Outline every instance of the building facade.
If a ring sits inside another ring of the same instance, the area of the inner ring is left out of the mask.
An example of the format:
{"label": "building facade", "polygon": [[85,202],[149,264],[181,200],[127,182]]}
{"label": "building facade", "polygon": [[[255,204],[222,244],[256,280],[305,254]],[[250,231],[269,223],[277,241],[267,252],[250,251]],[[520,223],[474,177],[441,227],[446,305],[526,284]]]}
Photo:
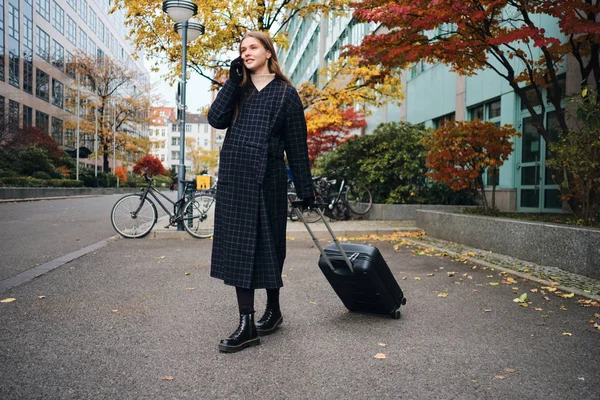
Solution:
{"label": "building facade", "polygon": [[[124,24],[124,10],[117,10],[111,14],[107,14],[113,4],[113,0],[0,0],[0,113],[9,120],[9,129],[15,130],[20,126],[28,125],[40,128],[49,134],[67,151],[77,147],[75,130],[65,128],[65,120],[76,120],[76,111],[66,105],[77,95],[69,88],[76,86],[75,72],[69,65],[76,51],[81,51],[101,59],[109,57],[139,71],[141,77],[149,74],[142,64],[131,57],[133,49],[125,38],[127,34]],[[131,127],[127,130],[143,136],[147,134],[147,126]],[[94,149],[93,143],[80,142],[79,146]]]}
{"label": "building facade", "polygon": [[[177,168],[180,161],[180,124],[176,118],[176,111],[174,107],[151,107],[150,112],[150,116],[149,137],[152,143],[151,154],[160,159],[165,169]],[[186,153],[185,162],[186,172],[201,173],[202,166],[194,161],[194,157],[198,157],[201,153],[214,150],[218,150],[221,148],[215,146],[215,130],[209,124],[205,115],[200,114],[186,113],[185,140],[185,149]],[[214,174],[214,170],[210,167],[208,173]]]}
{"label": "building facade", "polygon": [[[545,163],[548,152],[546,144],[533,125],[530,115],[516,94],[504,79],[490,69],[469,77],[462,76],[450,71],[447,66],[439,64],[431,65],[421,62],[403,72],[402,81],[405,98],[401,106],[390,105],[376,110],[367,119],[366,133],[371,133],[381,123],[403,121],[415,124],[422,123],[429,127],[437,128],[443,120],[471,120],[476,118],[504,125],[509,124],[517,128],[523,136],[515,140],[515,150],[509,159],[500,169],[500,175],[496,178],[497,190],[496,196],[497,206],[504,211],[543,212],[561,212],[561,203],[558,197],[559,192]],[[325,18],[295,18],[291,21],[289,32],[290,45],[289,50],[280,51],[280,60],[285,72],[297,84],[309,81],[318,84],[317,71],[326,66],[328,61],[338,59],[341,46],[348,44],[359,44],[365,35],[379,29],[373,24],[357,24],[349,17],[338,18],[329,16]],[[577,87],[578,78],[575,68],[568,68],[570,63],[566,63],[560,73],[568,93],[570,87]],[[544,27],[549,34],[559,37],[559,28],[555,21],[543,16],[537,16],[536,24]],[[556,117],[552,105],[548,103],[546,107],[546,126],[551,127]]]}

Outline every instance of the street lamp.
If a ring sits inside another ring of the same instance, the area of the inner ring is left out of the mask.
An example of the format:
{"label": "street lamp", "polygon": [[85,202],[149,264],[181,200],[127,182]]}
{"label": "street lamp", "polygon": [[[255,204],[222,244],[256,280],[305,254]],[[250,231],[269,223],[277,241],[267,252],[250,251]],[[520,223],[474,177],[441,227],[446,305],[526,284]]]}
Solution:
{"label": "street lamp", "polygon": [[[180,161],[178,167],[178,180],[185,180],[185,137],[186,103],[186,75],[187,53],[187,40],[194,40],[204,33],[204,27],[196,21],[187,21],[197,13],[199,7],[190,0],[165,0],[162,4],[163,11],[165,12],[176,22],[174,28],[177,33],[182,37],[182,70],[180,88],[180,101],[177,105],[180,116]],[[177,196],[180,201],[184,196],[183,185],[178,184],[178,191]],[[179,222],[178,227],[178,231],[184,231],[183,222]]]}

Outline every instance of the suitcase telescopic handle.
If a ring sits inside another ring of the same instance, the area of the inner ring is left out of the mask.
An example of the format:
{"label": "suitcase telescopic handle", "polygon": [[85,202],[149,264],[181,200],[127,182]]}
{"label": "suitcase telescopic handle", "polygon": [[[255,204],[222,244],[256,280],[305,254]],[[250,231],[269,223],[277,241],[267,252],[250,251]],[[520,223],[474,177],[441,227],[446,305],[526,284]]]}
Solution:
{"label": "suitcase telescopic handle", "polygon": [[[335,234],[331,228],[324,215],[322,211],[319,207],[314,207],[319,214],[322,220],[334,241],[349,269],[354,275],[354,269],[352,263],[349,259],[338,240]],[[311,237],[313,241],[326,261],[330,269],[334,271],[335,269],[331,261],[318,240],[309,226],[303,217],[301,212],[298,207],[294,207],[294,211],[298,217],[302,222],[305,226]]]}

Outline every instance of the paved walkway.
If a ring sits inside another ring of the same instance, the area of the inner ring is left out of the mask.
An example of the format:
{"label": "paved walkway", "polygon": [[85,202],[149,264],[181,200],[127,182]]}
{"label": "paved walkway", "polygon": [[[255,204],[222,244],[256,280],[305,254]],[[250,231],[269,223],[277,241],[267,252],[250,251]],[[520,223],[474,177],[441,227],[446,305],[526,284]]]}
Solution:
{"label": "paved walkway", "polygon": [[[0,399],[27,399],[412,399],[504,400],[509,399],[594,399],[600,391],[600,362],[598,358],[600,331],[589,320],[600,320],[600,308],[578,296],[564,298],[535,282],[433,251],[403,246],[402,236],[414,235],[414,231],[391,237],[355,239],[379,247],[408,299],[401,319],[347,312],[317,267],[318,252],[311,240],[289,237],[282,294],[283,324],[276,334],[261,339],[261,345],[236,354],[222,354],[217,351],[218,340],[232,333],[238,318],[233,289],[209,277],[211,240],[114,240],[99,249],[3,294],[2,298],[14,298],[14,302],[0,304]],[[262,312],[265,300],[264,291],[257,292],[257,312]]]}

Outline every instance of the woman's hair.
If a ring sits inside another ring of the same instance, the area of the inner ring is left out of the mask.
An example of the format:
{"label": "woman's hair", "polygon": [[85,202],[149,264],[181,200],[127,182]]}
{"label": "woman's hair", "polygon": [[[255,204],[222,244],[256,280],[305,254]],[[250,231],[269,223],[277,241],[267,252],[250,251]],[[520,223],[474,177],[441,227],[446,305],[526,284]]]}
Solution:
{"label": "woman's hair", "polygon": [[[270,73],[274,73],[276,76],[278,78],[284,82],[291,85],[291,81],[287,78],[281,70],[277,57],[276,51],[272,39],[266,34],[261,32],[255,31],[248,31],[243,37],[238,49],[241,56],[241,45],[244,40],[249,37],[256,39],[265,49],[271,53],[271,57],[267,61],[268,68]],[[245,87],[250,79],[247,73],[246,68],[244,68],[244,75],[243,80],[240,86]]]}

